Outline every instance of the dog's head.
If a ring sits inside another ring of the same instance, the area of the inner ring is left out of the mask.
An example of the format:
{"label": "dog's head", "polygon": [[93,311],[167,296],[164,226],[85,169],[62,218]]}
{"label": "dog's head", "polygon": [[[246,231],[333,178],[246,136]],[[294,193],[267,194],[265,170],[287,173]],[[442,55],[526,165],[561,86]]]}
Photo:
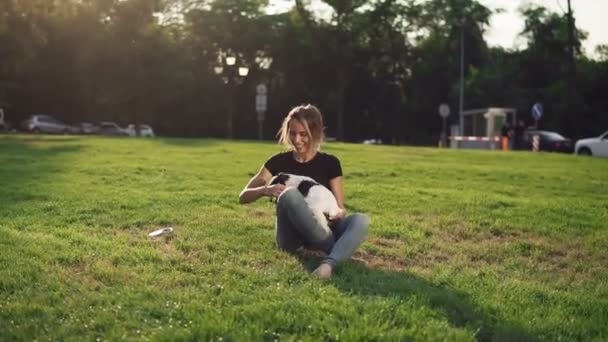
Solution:
{"label": "dog's head", "polygon": [[[290,176],[292,175],[285,173],[281,172],[271,178],[269,184],[269,185],[273,185],[278,184],[289,185],[286,183],[290,180]],[[273,202],[273,198],[271,196],[270,201]]]}
{"label": "dog's head", "polygon": [[290,175],[286,173],[280,172],[275,176],[271,178],[269,185],[280,184],[287,185],[287,183],[290,177]]}

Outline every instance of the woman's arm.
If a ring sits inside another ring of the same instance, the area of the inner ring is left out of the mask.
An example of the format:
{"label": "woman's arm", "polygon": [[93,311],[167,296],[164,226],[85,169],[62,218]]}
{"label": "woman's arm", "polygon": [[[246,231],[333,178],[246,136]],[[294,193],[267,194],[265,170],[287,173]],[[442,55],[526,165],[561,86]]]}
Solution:
{"label": "woman's arm", "polygon": [[268,189],[266,185],[272,176],[270,172],[263,166],[256,175],[252,177],[245,187],[241,192],[239,196],[239,202],[242,204],[249,203],[255,201],[261,197],[265,196],[269,196]]}
{"label": "woman's arm", "polygon": [[331,221],[340,219],[346,216],[345,203],[344,205],[343,182],[343,176],[339,176],[334,178],[330,179],[329,183],[331,192],[333,193],[337,201],[338,205],[342,210],[339,214],[333,217],[327,218]]}

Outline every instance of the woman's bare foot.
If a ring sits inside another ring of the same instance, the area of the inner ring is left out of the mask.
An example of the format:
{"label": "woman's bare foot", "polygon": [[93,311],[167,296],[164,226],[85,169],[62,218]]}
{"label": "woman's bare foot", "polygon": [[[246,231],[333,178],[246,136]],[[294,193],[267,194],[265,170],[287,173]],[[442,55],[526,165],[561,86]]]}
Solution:
{"label": "woman's bare foot", "polygon": [[333,268],[330,264],[326,263],[321,263],[312,273],[312,275],[319,278],[326,279],[330,278],[332,275]]}

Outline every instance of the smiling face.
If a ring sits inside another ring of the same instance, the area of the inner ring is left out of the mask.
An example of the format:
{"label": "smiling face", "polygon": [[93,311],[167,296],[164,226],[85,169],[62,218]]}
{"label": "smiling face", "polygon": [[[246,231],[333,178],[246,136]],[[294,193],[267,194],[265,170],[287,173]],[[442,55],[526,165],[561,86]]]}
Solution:
{"label": "smiling face", "polygon": [[321,143],[324,137],[323,130],[323,122],[321,112],[314,106],[309,104],[296,107],[292,109],[288,115],[284,119],[278,134],[280,143],[292,149],[299,155],[308,155],[312,154],[319,149]]}
{"label": "smiling face", "polygon": [[303,155],[307,154],[313,150],[314,148],[310,131],[306,122],[296,119],[292,119],[289,124],[289,139],[295,151],[299,154]]}

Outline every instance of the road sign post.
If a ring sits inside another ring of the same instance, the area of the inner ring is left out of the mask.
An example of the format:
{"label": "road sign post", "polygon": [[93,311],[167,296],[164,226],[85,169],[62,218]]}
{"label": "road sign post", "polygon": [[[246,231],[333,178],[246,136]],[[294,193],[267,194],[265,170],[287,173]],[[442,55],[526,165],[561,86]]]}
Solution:
{"label": "road sign post", "polygon": [[442,126],[440,138],[440,143],[441,147],[446,147],[447,145],[446,121],[446,120],[450,113],[450,109],[448,105],[444,103],[439,106],[438,110],[439,114],[442,118]]}
{"label": "road sign post", "polygon": [[261,140],[263,139],[263,125],[265,118],[265,114],[267,110],[267,88],[265,84],[261,83],[256,88],[256,107],[258,126],[258,139]]}
{"label": "road sign post", "polygon": [[532,106],[531,114],[535,121],[534,127],[537,129],[539,120],[541,119],[544,113],[544,109],[542,104],[538,102]]}

